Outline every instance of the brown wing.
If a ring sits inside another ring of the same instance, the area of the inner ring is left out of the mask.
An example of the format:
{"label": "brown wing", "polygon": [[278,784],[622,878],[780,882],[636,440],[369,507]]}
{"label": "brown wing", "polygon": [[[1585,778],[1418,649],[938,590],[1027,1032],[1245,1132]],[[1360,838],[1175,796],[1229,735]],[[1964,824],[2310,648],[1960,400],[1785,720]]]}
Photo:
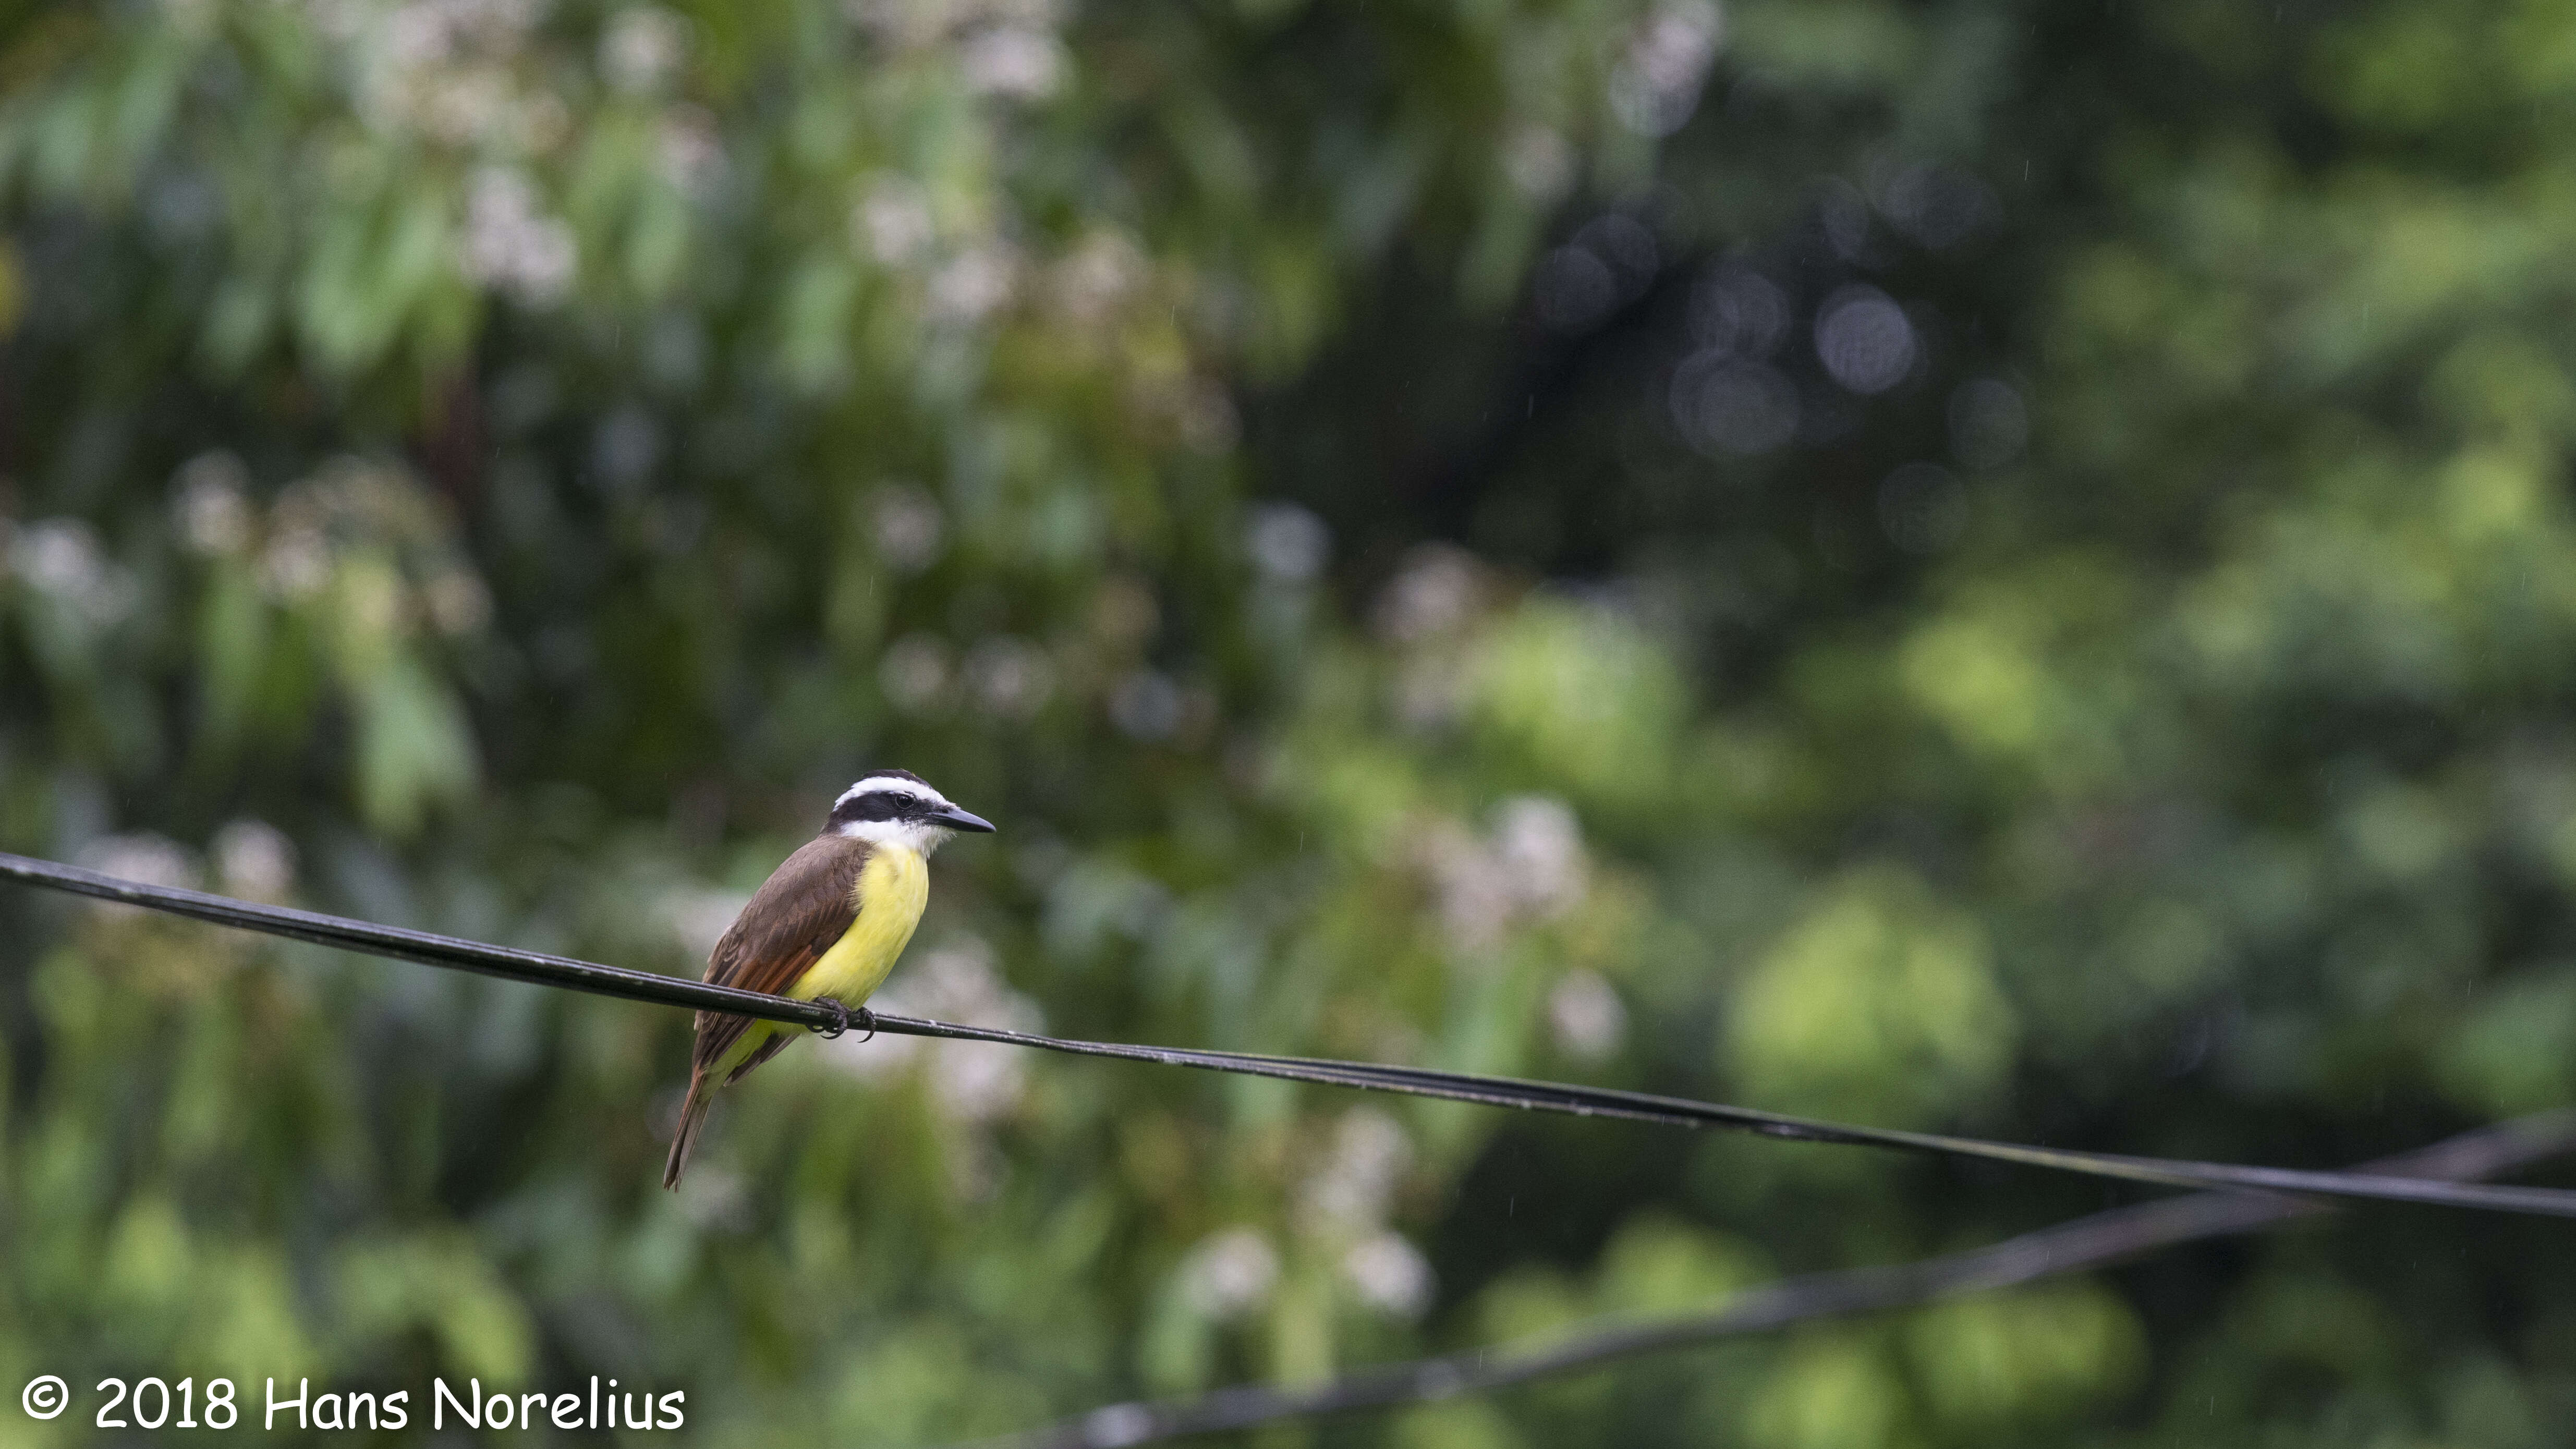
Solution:
{"label": "brown wing", "polygon": [[[855,885],[872,849],[864,842],[827,834],[800,848],[774,871],[712,951],[704,979],[710,983],[782,995],[850,928],[857,915]],[[702,1011],[697,1015],[693,1070],[702,1073],[712,1068],[750,1026],[750,1018]]]}

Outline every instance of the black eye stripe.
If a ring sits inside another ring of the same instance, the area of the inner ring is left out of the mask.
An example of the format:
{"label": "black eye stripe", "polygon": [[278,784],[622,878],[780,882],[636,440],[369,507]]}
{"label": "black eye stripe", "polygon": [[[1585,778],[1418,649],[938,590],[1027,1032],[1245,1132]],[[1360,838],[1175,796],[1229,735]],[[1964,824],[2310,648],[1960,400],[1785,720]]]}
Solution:
{"label": "black eye stripe", "polygon": [[920,817],[935,811],[936,806],[911,792],[881,789],[864,792],[847,798],[836,804],[831,816],[832,823],[877,822]]}

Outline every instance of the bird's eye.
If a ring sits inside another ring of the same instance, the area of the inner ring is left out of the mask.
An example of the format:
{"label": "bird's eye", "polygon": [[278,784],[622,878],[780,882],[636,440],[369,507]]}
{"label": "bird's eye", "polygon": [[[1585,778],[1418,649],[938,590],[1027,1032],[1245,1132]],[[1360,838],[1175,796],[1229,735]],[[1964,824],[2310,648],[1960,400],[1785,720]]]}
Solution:
{"label": "bird's eye", "polygon": [[846,822],[882,821],[900,818],[907,806],[909,797],[889,791],[877,790],[854,796],[841,803],[834,811],[835,820]]}

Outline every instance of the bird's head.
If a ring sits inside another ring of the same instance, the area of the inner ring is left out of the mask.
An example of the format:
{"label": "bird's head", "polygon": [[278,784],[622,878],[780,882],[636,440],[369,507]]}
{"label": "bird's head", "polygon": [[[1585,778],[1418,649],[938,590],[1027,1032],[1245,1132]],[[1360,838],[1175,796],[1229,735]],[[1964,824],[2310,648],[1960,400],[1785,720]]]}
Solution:
{"label": "bird's head", "polygon": [[825,831],[877,845],[899,845],[926,854],[956,831],[991,832],[996,828],[989,822],[956,806],[918,776],[903,770],[885,769],[863,775],[836,799]]}

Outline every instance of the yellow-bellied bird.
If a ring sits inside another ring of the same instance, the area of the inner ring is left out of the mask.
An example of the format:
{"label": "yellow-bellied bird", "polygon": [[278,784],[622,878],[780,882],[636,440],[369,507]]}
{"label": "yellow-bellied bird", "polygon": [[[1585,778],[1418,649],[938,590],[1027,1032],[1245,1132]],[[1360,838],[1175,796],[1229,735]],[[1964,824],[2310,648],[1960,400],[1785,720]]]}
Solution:
{"label": "yellow-bellied bird", "polygon": [[[856,1009],[882,984],[918,924],[927,900],[927,858],[952,832],[991,832],[991,823],[954,805],[918,776],[902,770],[878,770],[862,777],[838,798],[821,833],[778,866],[713,949],[704,978],[711,983],[807,1000],[831,1000]],[[665,1168],[664,1186],[677,1186],[715,1092],[751,1071],[802,1033],[797,1026],[701,1011],[697,1017],[691,1084]]]}

